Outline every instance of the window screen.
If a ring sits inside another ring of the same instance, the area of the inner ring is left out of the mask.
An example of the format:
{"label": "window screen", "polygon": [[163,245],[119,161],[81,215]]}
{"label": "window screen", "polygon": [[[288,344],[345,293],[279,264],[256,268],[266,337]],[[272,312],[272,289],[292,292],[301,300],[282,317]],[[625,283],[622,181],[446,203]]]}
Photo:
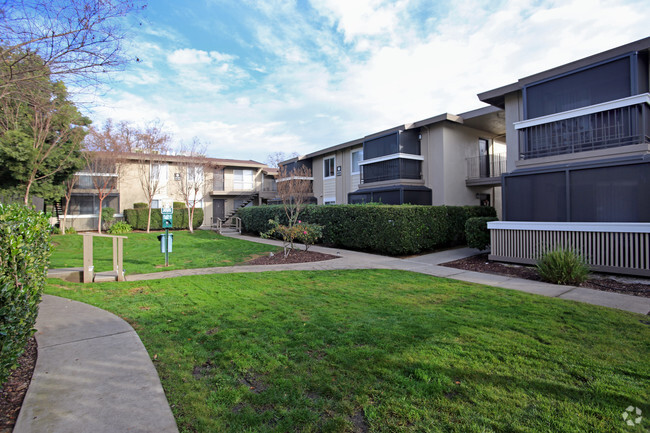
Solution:
{"label": "window screen", "polygon": [[351,172],[356,174],[360,172],[360,169],[359,162],[363,160],[363,151],[361,150],[355,150],[357,151],[352,151],[351,156]]}
{"label": "window screen", "polygon": [[650,222],[650,164],[636,164],[619,166],[596,168],[572,171],[570,175],[571,213],[571,221],[582,222]]}
{"label": "window screen", "polygon": [[363,152],[365,159],[370,159],[382,156],[394,154],[399,152],[398,139],[398,132],[378,138],[368,140],[364,142]]}
{"label": "window screen", "polygon": [[560,172],[513,176],[506,176],[504,189],[505,203],[505,216],[508,221],[567,221],[566,202],[566,190],[565,171]]}
{"label": "window screen", "polygon": [[583,107],[631,96],[631,61],[629,56],[541,83],[532,85],[525,88],[526,106],[526,118],[531,119],[546,115]]}
{"label": "window screen", "polygon": [[331,157],[329,158],[324,159],[323,166],[323,171],[324,169],[323,176],[326,178],[335,176],[335,157]]}

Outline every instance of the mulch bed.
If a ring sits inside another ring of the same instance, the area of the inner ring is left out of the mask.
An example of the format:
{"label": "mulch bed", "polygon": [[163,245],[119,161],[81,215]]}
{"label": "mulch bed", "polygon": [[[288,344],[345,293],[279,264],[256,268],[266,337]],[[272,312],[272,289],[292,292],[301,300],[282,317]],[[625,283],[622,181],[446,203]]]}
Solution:
{"label": "mulch bed", "polygon": [[288,264],[314,262],[334,259],[339,258],[336,256],[312,251],[294,250],[285,258],[283,253],[279,252],[272,255],[265,256],[254,259],[245,263],[245,265],[265,265]]}
{"label": "mulch bed", "polygon": [[[488,260],[487,254],[480,254],[478,255],[455,261],[442,264],[444,266],[460,269],[515,277],[537,281],[542,281],[534,267],[519,265],[501,263]],[[639,277],[626,277],[615,275],[592,273],[587,281],[586,281],[579,286],[582,287],[605,291],[645,297],[650,297],[650,280]]]}
{"label": "mulch bed", "polygon": [[0,433],[11,433],[16,421],[25,395],[29,386],[37,359],[37,346],[35,338],[33,336],[28,342],[24,352],[18,360],[19,366],[13,371],[8,380],[0,390]]}

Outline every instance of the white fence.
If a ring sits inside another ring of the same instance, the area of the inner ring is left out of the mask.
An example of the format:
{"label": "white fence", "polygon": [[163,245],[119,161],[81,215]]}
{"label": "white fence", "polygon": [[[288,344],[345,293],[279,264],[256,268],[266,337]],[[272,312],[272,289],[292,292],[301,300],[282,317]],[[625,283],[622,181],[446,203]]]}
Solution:
{"label": "white fence", "polygon": [[643,276],[650,276],[650,223],[570,223],[497,221],[487,223],[491,234],[491,249],[490,260],[534,265],[542,253],[559,247],[571,249],[583,255],[592,270]]}

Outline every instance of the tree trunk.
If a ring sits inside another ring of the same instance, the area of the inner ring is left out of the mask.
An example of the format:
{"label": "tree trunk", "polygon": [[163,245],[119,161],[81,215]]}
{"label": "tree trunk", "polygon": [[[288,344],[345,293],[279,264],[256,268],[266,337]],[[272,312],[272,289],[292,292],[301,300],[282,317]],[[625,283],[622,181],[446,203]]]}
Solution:
{"label": "tree trunk", "polygon": [[26,189],[26,190],[24,198],[24,205],[27,206],[28,206],[29,202],[29,194],[33,181],[31,180],[27,182]]}
{"label": "tree trunk", "polygon": [[65,235],[66,225],[67,216],[69,207],[69,198],[66,197],[66,203],[64,209],[62,224],[60,225],[60,229],[62,234]]}
{"label": "tree trunk", "polygon": [[148,204],[148,217],[147,228],[146,232],[150,234],[151,211],[152,213],[151,204],[151,199]]}
{"label": "tree trunk", "polygon": [[102,208],[103,200],[104,198],[100,196],[99,203],[98,223],[98,233],[100,234],[102,233],[101,229],[102,221]]}
{"label": "tree trunk", "polygon": [[188,224],[190,233],[193,233],[193,217],[194,207],[188,207],[188,220],[189,218]]}

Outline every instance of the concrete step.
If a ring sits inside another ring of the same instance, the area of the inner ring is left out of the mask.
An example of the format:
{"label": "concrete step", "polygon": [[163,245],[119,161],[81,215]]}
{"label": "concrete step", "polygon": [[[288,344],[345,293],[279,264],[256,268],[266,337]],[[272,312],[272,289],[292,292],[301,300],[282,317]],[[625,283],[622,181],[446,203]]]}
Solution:
{"label": "concrete step", "polygon": [[96,273],[94,277],[93,282],[109,282],[116,281],[118,280],[117,275],[115,271],[110,271],[106,272],[100,272]]}

